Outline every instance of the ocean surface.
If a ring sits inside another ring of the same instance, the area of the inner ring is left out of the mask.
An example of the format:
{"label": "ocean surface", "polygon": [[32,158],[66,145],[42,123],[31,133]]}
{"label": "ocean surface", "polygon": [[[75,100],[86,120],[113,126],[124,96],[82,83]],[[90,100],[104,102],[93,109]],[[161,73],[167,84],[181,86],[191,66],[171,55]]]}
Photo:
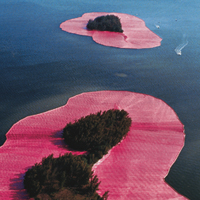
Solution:
{"label": "ocean surface", "polygon": [[[5,135],[14,123],[27,116],[43,112],[64,105],[70,97],[83,92],[103,90],[124,90],[148,94],[163,100],[174,109],[181,121],[185,126],[185,132],[186,136],[185,145],[176,162],[171,169],[166,181],[180,193],[193,200],[200,200],[200,50],[199,17],[200,11],[199,0],[169,0],[165,1],[155,0],[109,0],[104,3],[97,0],[79,0],[75,1],[69,0],[0,0],[0,129],[0,146],[5,142]],[[60,30],[59,25],[65,20],[78,17],[87,12],[114,12],[125,13],[137,16],[146,22],[146,26],[162,38],[162,45],[156,48],[139,50],[127,49],[121,49],[103,46],[96,43],[89,37],[71,34]]]}

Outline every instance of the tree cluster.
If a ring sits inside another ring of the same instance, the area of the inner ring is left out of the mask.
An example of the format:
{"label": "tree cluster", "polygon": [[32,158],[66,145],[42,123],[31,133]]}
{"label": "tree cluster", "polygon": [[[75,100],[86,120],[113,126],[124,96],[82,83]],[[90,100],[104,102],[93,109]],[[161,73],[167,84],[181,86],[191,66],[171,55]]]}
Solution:
{"label": "tree cluster", "polygon": [[42,163],[36,164],[26,172],[24,179],[24,186],[29,194],[29,196],[39,200],[45,199],[52,200],[61,199],[65,200],[80,199],[87,200],[91,199],[98,200],[105,200],[109,196],[107,191],[101,198],[97,193],[98,188],[99,184],[97,176],[94,176],[90,166],[82,158],[82,156],[75,156],[71,154],[66,154],[57,158],[53,158],[53,155],[48,156],[47,158],[43,158]]}
{"label": "tree cluster", "polygon": [[33,197],[37,200],[58,200],[71,200],[75,199],[84,200],[106,200],[109,196],[107,191],[101,198],[97,192],[99,184],[97,176],[93,176],[92,168],[93,164],[103,157],[110,149],[121,141],[128,133],[131,123],[131,119],[126,111],[122,110],[117,110],[111,109],[111,110],[100,112],[83,117],[73,123],[68,123],[63,131],[63,136],[65,141],[68,145],[72,149],[88,152],[84,155],[75,156],[71,154],[66,154],[57,158],[53,158],[53,154],[45,158],[43,158],[41,163],[35,165],[26,172],[24,179],[24,186],[30,197]]}
{"label": "tree cluster", "polygon": [[86,26],[88,30],[93,30],[106,31],[117,32],[121,32],[121,33],[123,32],[121,23],[119,17],[118,17],[114,15],[107,15],[105,16],[100,16],[96,18],[93,20],[90,19],[87,24],[87,26]]}
{"label": "tree cluster", "polygon": [[131,119],[126,111],[122,110],[117,110],[111,109],[102,113],[101,111],[96,114],[91,114],[85,117],[83,117],[73,123],[68,123],[63,131],[63,136],[65,141],[70,148],[81,151],[85,151],[89,152],[86,158],[89,164],[94,163],[98,160],[104,155],[107,154],[108,150],[120,142],[127,134],[129,130],[131,123]]}

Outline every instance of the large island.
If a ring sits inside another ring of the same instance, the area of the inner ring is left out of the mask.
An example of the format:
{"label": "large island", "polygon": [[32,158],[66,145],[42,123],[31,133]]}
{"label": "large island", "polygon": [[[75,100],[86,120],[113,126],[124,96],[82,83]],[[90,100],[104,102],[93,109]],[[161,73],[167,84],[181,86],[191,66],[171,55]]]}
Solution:
{"label": "large island", "polygon": [[0,156],[1,160],[0,167],[0,175],[1,179],[0,186],[0,196],[4,199],[11,199],[20,200],[29,198],[24,188],[23,179],[26,171],[36,163],[41,162],[42,158],[53,154],[55,158],[70,152],[74,155],[84,154],[84,152],[73,151],[67,147],[62,136],[62,131],[65,125],[91,113],[96,113],[100,110],[119,109],[123,109],[128,112],[132,122],[130,129],[126,138],[120,143],[111,149],[108,154],[92,167],[95,176],[96,174],[101,182],[99,186],[99,194],[102,195],[109,189],[109,200],[128,199],[187,199],[178,193],[166,183],[164,179],[167,175],[170,168],[177,158],[184,145],[184,129],[175,112],[163,101],[148,95],[124,91],[99,91],[97,92],[83,93],[69,99],[66,105],[44,113],[27,117],[14,124],[6,135],[7,139],[3,146],[0,149]]}

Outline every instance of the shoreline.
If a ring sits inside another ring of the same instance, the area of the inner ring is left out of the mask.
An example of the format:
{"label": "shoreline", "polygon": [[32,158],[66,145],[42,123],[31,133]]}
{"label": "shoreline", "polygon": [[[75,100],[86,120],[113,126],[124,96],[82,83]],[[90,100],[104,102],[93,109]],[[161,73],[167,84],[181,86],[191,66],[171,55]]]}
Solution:
{"label": "shoreline", "polygon": [[[60,28],[64,31],[80,35],[87,36],[91,36],[96,43],[106,46],[121,48],[134,49],[139,49],[152,48],[157,47],[161,45],[161,38],[150,30],[150,29],[146,27],[145,22],[141,19],[135,16],[127,14],[119,13],[96,12],[92,12],[94,13],[86,13],[84,14],[80,17],[68,20],[60,24]],[[93,19],[99,16],[106,15],[108,14],[118,16],[120,19],[122,25],[123,33],[112,32],[106,31],[98,31],[94,30],[89,32],[86,28],[87,23],[89,19]]]}
{"label": "shoreline", "polygon": [[[109,199],[143,199],[148,194],[152,199],[156,196],[164,199],[173,198],[186,199],[171,188],[168,184],[164,182],[164,178],[168,173],[171,166],[176,160],[180,152],[184,145],[184,140],[185,136],[183,127],[176,114],[167,104],[160,100],[148,95],[124,91],[100,91],[94,92],[83,93],[70,98],[66,105],[40,114],[26,117],[13,125],[6,135],[7,139],[3,146],[0,147],[1,158],[0,169],[1,182],[0,185],[0,195],[6,199],[28,199],[27,193],[23,188],[23,177],[26,170],[37,162],[41,162],[42,158],[54,153],[54,157],[70,152],[64,142],[61,133],[66,124],[88,114],[106,110],[113,108],[118,108],[126,110],[133,121],[129,132],[126,138],[120,143],[110,150],[110,154],[106,155],[102,163],[100,160],[94,171],[101,182],[99,188],[100,195],[109,189]],[[71,152],[74,154],[80,154],[85,152]],[[143,190],[142,185],[147,189]],[[149,154],[153,151],[153,155]],[[138,188],[137,192],[134,188]]]}

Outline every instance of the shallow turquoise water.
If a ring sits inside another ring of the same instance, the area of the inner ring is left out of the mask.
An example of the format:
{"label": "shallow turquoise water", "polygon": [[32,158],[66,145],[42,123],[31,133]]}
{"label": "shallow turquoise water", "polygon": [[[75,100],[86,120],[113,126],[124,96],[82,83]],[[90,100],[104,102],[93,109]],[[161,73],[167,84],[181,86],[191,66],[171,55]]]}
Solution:
{"label": "shallow turquoise water", "polygon": [[[185,126],[186,139],[185,146],[178,159],[172,168],[167,180],[174,188],[191,199],[199,199],[200,193],[200,147],[200,118],[199,114],[200,108],[200,71],[199,67],[200,59],[199,11],[199,2],[195,0],[190,1],[182,0],[171,0],[163,2],[156,0],[151,1],[147,0],[142,1],[136,0],[117,1],[111,0],[104,3],[96,0],[92,1],[86,0],[71,1],[67,0],[17,0],[1,0],[0,5],[0,89],[1,94],[0,103],[0,127],[1,145],[5,140],[5,134],[13,124],[25,116],[34,114],[58,107],[66,103],[68,98],[82,92],[101,90],[125,90],[149,94],[162,99],[174,109]],[[162,45],[156,48],[139,50],[123,49],[102,46],[94,42],[91,38],[67,33],[59,29],[60,23],[68,19],[78,17],[87,12],[120,12],[135,15],[144,20],[150,29],[163,38]],[[182,55],[178,56],[174,49],[187,40],[189,44],[182,49]],[[156,25],[160,26],[159,30]]]}

